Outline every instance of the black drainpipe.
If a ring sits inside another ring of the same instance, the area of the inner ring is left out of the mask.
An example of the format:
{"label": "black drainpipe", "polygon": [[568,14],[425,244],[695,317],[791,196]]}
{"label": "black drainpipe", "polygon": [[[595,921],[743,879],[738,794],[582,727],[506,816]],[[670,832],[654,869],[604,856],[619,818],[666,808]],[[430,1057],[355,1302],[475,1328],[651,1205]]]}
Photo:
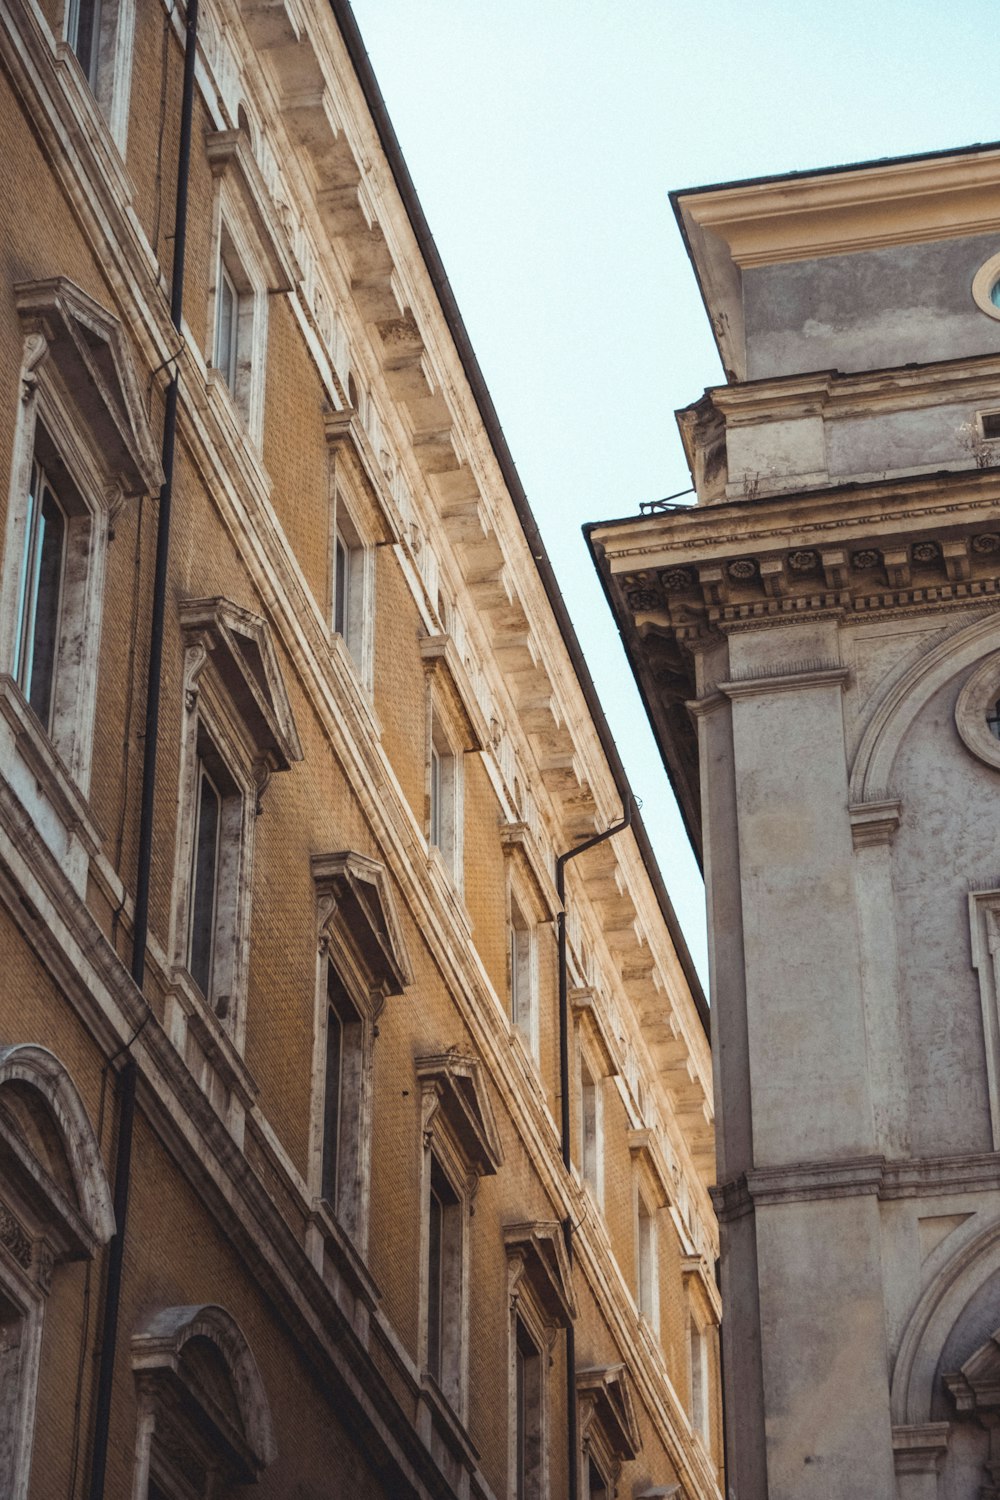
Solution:
{"label": "black drainpipe", "polygon": [[[630,792],[626,790],[622,820],[558,856],[556,860],[556,885],[559,904],[557,919],[561,1112],[561,1142],[563,1163],[568,1174],[571,1170],[571,1117],[567,941],[565,899],[566,890],[565,869],[569,862],[628,828],[632,823],[633,801]],[[574,1324],[571,1319],[566,1326],[566,1383],[568,1462],[568,1500],[579,1500],[578,1432],[575,1377],[576,1365]],[[571,1271],[573,1266],[572,1217],[567,1216],[562,1225],[567,1256]]]}
{"label": "black drainpipe", "polygon": [[[177,363],[167,390],[162,448],[163,484],[160,491],[147,684],[142,792],[131,967],[132,979],[141,991],[144,982],[152,856],[153,821],[170,521],[178,403],[178,370]],[[97,1385],[89,1500],[103,1500],[104,1495],[130,1181],[137,1075],[137,1067],[130,1049],[145,1024],[145,1018],[124,1049],[125,1057],[118,1083],[119,1113],[114,1192],[115,1233],[109,1248]],[[171,317],[175,331],[181,332],[187,220],[187,208],[194,96],[198,0],[188,0],[187,8],[171,292]]]}

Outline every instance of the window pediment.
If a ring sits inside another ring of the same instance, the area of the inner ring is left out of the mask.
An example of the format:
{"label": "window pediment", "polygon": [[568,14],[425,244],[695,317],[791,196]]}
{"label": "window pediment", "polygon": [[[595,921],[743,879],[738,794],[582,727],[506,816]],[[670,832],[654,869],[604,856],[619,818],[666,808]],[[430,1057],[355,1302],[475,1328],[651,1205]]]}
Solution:
{"label": "window pediment", "polygon": [[576,1371],[576,1388],[582,1411],[581,1426],[589,1442],[597,1429],[600,1446],[619,1463],[636,1458],[640,1450],[641,1442],[631,1392],[631,1385],[624,1364],[614,1366],[583,1369]]}
{"label": "window pediment", "polygon": [[517,1295],[521,1282],[525,1285],[540,1311],[550,1324],[566,1326],[575,1318],[577,1309],[570,1267],[565,1247],[561,1225],[553,1220],[506,1225],[503,1232],[512,1294]]}
{"label": "window pediment", "polygon": [[231,184],[239,200],[242,214],[253,231],[261,251],[268,290],[275,292],[290,292],[297,281],[292,252],[283,229],[270,205],[269,192],[245,132],[240,129],[206,132],[206,151],[213,176]]}
{"label": "window pediment", "polygon": [[160,1309],[134,1334],[131,1342],[133,1371],[154,1399],[158,1436],[174,1438],[178,1448],[207,1449],[216,1463],[221,1462],[227,1483],[255,1483],[277,1455],[270,1409],[258,1369],[247,1341],[233,1318],[222,1308],[211,1304]]}
{"label": "window pediment", "polygon": [[49,1050],[29,1043],[0,1049],[0,1146],[11,1196],[5,1209],[0,1211],[0,1239],[23,1264],[50,1269],[53,1261],[87,1258],[115,1232],[111,1195],[96,1138],[80,1096],[62,1064]]}
{"label": "window pediment", "polygon": [[365,521],[375,543],[398,544],[403,538],[404,526],[391,492],[388,480],[376,456],[373,446],[357,411],[351,408],[326,413],[324,418],[326,439],[333,456],[337,477],[344,468],[350,477],[352,492],[362,494],[366,500]]}
{"label": "window pediment", "polygon": [[655,1207],[662,1208],[669,1205],[671,1197],[669,1174],[664,1168],[656,1144],[655,1132],[647,1127],[628,1129],[628,1143],[631,1156],[642,1174],[644,1183]]}
{"label": "window pediment", "polygon": [[449,1052],[441,1055],[429,1055],[416,1059],[417,1074],[421,1081],[425,1099],[424,1130],[429,1130],[435,1115],[440,1112],[468,1167],[478,1175],[494,1175],[503,1160],[502,1146],[487,1092],[482,1077],[481,1065],[476,1057]]}
{"label": "window pediment", "polygon": [[187,646],[196,650],[195,658],[189,665],[185,685],[189,692],[196,691],[195,683],[210,659],[245,727],[258,759],[265,761],[270,770],[284,771],[303,756],[290,706],[266,621],[224,598],[182,600],[180,607],[181,626]]}
{"label": "window pediment", "polygon": [[958,1415],[985,1418],[988,1424],[995,1423],[1000,1412],[1000,1329],[997,1329],[988,1341],[975,1352],[958,1371],[943,1376],[944,1384],[954,1398]]}
{"label": "window pediment", "polygon": [[384,868],[380,863],[354,851],[313,856],[311,863],[314,882],[321,905],[320,924],[321,940],[328,941],[333,932],[359,964],[370,991],[398,995],[412,982],[412,972]]}
{"label": "window pediment", "polygon": [[15,286],[16,306],[26,334],[34,338],[22,375],[29,389],[37,382],[39,368],[45,363],[54,369],[68,399],[78,410],[83,428],[89,432],[125,495],[157,492],[164,479],[156,444],[146,416],[140,390],[120,321],[64,276]]}
{"label": "window pediment", "polygon": [[500,828],[501,843],[506,857],[518,872],[522,886],[530,893],[536,922],[554,921],[562,908],[552,875],[548,869],[532,829],[524,822],[502,822]]}
{"label": "window pediment", "polygon": [[471,680],[451,635],[424,636],[420,641],[420,649],[425,668],[447,708],[449,719],[461,741],[461,747],[466,753],[485,750],[490,742],[489,728],[484,714],[477,701]]}

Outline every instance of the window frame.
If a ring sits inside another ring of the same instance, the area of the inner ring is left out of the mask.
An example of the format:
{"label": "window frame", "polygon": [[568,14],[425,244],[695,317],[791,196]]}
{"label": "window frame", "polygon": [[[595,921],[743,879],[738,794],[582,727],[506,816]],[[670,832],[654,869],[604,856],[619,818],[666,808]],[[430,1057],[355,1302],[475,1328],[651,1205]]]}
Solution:
{"label": "window frame", "polygon": [[464,887],[464,779],[463,746],[438,695],[431,686],[427,716],[426,765],[426,812],[425,831],[429,852],[436,853],[455,887],[461,893]]}
{"label": "window frame", "polygon": [[85,92],[95,103],[122,158],[126,152],[130,104],[131,80],[134,56],[135,0],[97,0],[98,21],[89,64],[85,64],[78,52],[78,28],[82,7],[81,0],[66,0],[61,29],[62,39],[57,50],[63,59],[72,59],[73,71],[85,87]]}
{"label": "window frame", "polygon": [[[341,641],[366,693],[371,695],[374,684],[374,648],[376,553],[378,538],[367,523],[366,509],[360,502],[345,465],[338,466],[334,457],[330,483],[331,501],[329,583],[330,611],[329,627],[333,638]],[[338,550],[343,552],[344,563],[342,584],[338,565]]]}
{"label": "window frame", "polygon": [[656,1207],[651,1205],[642,1184],[636,1179],[634,1191],[635,1300],[638,1315],[646,1322],[657,1337],[660,1329],[660,1313],[659,1239]]}
{"label": "window frame", "polygon": [[[577,1061],[578,1065],[578,1163],[581,1180],[591,1190],[598,1205],[603,1208],[605,1195],[604,1084],[605,1073],[578,1029]],[[588,1081],[589,1085],[589,1101],[592,1105],[592,1141],[588,1151]]]}
{"label": "window frame", "polygon": [[540,1033],[537,924],[532,906],[519,882],[512,876],[508,881],[507,901],[509,1021],[520,1034],[533,1058],[538,1062],[540,1054]]}

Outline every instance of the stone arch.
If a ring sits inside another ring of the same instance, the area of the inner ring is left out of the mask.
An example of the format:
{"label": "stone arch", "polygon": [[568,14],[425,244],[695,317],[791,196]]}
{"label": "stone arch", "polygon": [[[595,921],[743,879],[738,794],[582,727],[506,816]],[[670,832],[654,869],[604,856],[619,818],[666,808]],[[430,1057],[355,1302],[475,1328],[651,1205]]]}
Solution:
{"label": "stone arch", "polygon": [[937,1367],[949,1335],[972,1298],[992,1275],[1000,1276],[1000,1219],[996,1219],[971,1237],[952,1255],[922,1294],[911,1316],[902,1340],[892,1376],[890,1406],[894,1426],[916,1426],[930,1422]]}
{"label": "stone arch", "polygon": [[890,788],[892,770],[898,751],[913,721],[935,692],[959,672],[978,661],[990,650],[1000,650],[1000,613],[992,611],[941,640],[900,676],[876,711],[864,732],[852,768],[850,782],[850,803],[855,806],[884,797]]}
{"label": "stone arch", "polygon": [[[90,1249],[111,1239],[115,1226],[112,1197],[98,1142],[79,1093],[64,1065],[52,1052],[38,1045],[25,1043],[0,1048],[0,1135],[7,1136],[3,1110],[5,1090],[11,1090],[11,1103],[18,1095],[37,1124],[43,1150],[29,1153],[44,1158],[36,1163],[53,1177],[43,1146],[46,1138],[63,1154],[77,1211],[94,1243]],[[23,1141],[23,1130],[18,1127],[16,1110],[9,1111],[12,1149],[17,1150],[17,1140]]]}
{"label": "stone arch", "polygon": [[[274,1461],[277,1451],[270,1408],[259,1370],[246,1338],[231,1314],[219,1305],[172,1306],[153,1313],[133,1335],[131,1342],[133,1371],[153,1391],[160,1382],[183,1385],[214,1435],[231,1454],[236,1464],[235,1480],[251,1483]],[[185,1358],[206,1342],[218,1356],[228,1384],[226,1399],[220,1401],[220,1391],[204,1386],[197,1367]]]}

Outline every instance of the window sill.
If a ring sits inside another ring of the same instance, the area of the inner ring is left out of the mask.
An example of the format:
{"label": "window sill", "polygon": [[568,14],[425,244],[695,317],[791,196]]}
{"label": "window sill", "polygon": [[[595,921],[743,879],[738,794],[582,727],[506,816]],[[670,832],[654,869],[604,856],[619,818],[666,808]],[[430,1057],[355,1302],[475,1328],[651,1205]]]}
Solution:
{"label": "window sill", "polygon": [[374,708],[374,687],[367,684],[342,634],[328,628],[331,655],[341,668],[343,682],[357,713],[366,723],[373,737],[380,742],[382,738],[382,727]]}
{"label": "window sill", "polygon": [[185,968],[175,965],[171,970],[171,983],[165,998],[164,1029],[242,1147],[246,1112],[253,1107],[260,1089],[228,1033],[208,1006]]}
{"label": "window sill", "polygon": [[344,1310],[359,1336],[365,1339],[369,1315],[374,1313],[381,1299],[381,1293],[359,1252],[336,1217],[328,1201],[319,1197],[313,1201],[307,1224],[307,1247],[314,1264]]}
{"label": "window sill", "polygon": [[429,1410],[433,1434],[444,1446],[450,1458],[472,1472],[477,1468],[480,1456],[464,1424],[432,1375],[424,1370],[421,1375],[420,1399]]}
{"label": "window sill", "polygon": [[85,898],[90,861],[98,854],[103,840],[88,804],[13,678],[5,674],[0,675],[0,763],[5,769],[7,781],[50,850],[61,865],[77,893]]}
{"label": "window sill", "polygon": [[473,937],[473,923],[455,878],[448,866],[442,853],[437,845],[429,844],[427,866],[435,890],[442,902],[448,909],[469,938]]}

